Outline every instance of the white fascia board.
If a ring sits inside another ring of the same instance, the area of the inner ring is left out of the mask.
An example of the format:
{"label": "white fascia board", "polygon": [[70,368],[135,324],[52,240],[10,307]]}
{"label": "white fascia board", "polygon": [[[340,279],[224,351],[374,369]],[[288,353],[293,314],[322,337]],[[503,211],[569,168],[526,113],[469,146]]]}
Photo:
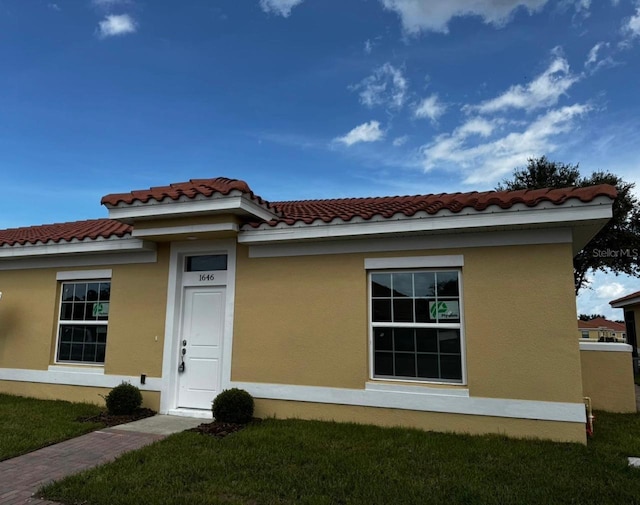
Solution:
{"label": "white fascia board", "polygon": [[193,234],[202,233],[232,231],[236,232],[240,229],[237,223],[218,223],[216,224],[206,224],[169,227],[142,229],[139,230],[134,228],[132,232],[132,237],[140,238],[153,236]]}
{"label": "white fascia board", "polygon": [[350,222],[336,221],[321,224],[284,226],[280,225],[273,228],[242,229],[237,242],[244,244],[256,244],[286,241],[355,237],[390,234],[433,231],[471,230],[475,229],[543,225],[558,225],[610,219],[612,214],[610,199],[608,204],[602,203],[536,208],[524,208],[456,214],[431,215],[420,217]]}
{"label": "white fascia board", "polygon": [[292,242],[253,245],[249,245],[249,258],[257,258],[339,254],[424,250],[451,249],[473,247],[486,247],[545,244],[572,243],[572,232],[570,228],[559,228],[513,230],[485,232],[453,233],[432,234],[416,236],[382,237],[369,238],[365,237],[328,240],[324,241]]}
{"label": "white fascia board", "polygon": [[145,204],[141,204],[122,206],[109,206],[109,218],[124,221],[140,218],[150,218],[177,217],[216,212],[221,213],[225,212],[234,213],[247,213],[267,221],[278,216],[245,197],[240,195],[209,199],[201,199],[161,202],[151,201]]}
{"label": "white fascia board", "polygon": [[155,244],[146,242],[140,239],[126,237],[128,238],[90,239],[79,241],[73,241],[67,242],[30,244],[9,246],[0,247],[0,259],[6,259],[73,254],[104,253],[116,253],[142,251],[151,251],[155,250]]}
{"label": "white fascia board", "polygon": [[576,403],[476,397],[462,396],[454,393],[446,396],[439,387],[432,395],[426,387],[419,391],[370,389],[350,389],[342,388],[242,382],[233,381],[229,386],[244,389],[256,398],[331,404],[385,408],[456,414],[476,415],[520,419],[584,423],[586,419],[584,403]]}
{"label": "white fascia board", "polygon": [[590,342],[580,341],[579,344],[580,351],[589,351],[612,352],[621,352],[632,353],[632,346],[628,344],[623,343],[605,342]]}
{"label": "white fascia board", "polygon": [[632,298],[628,299],[615,303],[610,302],[611,307],[614,308],[624,308],[628,306],[633,305],[640,304],[640,296],[639,296]]}
{"label": "white fascia board", "polygon": [[157,254],[156,250],[146,250],[142,251],[118,253],[81,254],[50,256],[37,256],[12,259],[0,259],[0,271],[17,270],[52,268],[68,268],[91,267],[106,265],[141,264],[157,262]]}

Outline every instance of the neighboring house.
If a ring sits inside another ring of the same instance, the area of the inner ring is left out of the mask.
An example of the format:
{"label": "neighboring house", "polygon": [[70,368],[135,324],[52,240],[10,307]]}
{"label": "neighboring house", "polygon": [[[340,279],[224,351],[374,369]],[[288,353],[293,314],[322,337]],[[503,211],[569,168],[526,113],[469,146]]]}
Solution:
{"label": "neighboring house", "polygon": [[634,366],[637,373],[638,369],[638,330],[640,323],[640,291],[635,292],[609,302],[613,308],[620,308],[624,310],[624,315],[627,337],[627,342],[632,346],[633,350]]}
{"label": "neighboring house", "polygon": [[626,329],[625,324],[608,320],[602,317],[598,317],[587,321],[578,320],[578,331],[581,339],[605,342],[626,342]]}
{"label": "neighboring house", "polygon": [[[269,202],[256,195],[244,181],[217,177],[103,197],[102,202],[109,210],[109,218],[0,231],[0,391],[40,397],[101,401],[99,396],[125,379],[142,388],[145,404],[164,413],[208,417],[212,400],[223,388],[242,387],[256,397],[256,415],[325,419],[417,427],[432,430],[500,434],[585,442],[584,365],[576,332],[572,258],[609,219],[616,189],[605,185],[584,188],[279,202]],[[588,343],[590,363],[599,364],[600,349],[625,345]]]}

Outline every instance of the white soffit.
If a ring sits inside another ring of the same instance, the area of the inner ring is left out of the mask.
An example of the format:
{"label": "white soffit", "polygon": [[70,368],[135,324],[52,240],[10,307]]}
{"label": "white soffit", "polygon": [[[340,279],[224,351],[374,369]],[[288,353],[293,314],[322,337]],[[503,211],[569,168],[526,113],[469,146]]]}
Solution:
{"label": "white soffit", "polygon": [[258,228],[243,227],[238,238],[239,243],[248,244],[256,244],[286,241],[355,237],[416,232],[437,232],[457,230],[473,230],[520,227],[567,226],[587,224],[597,222],[605,223],[612,215],[612,202],[610,198],[601,196],[588,203],[583,203],[574,199],[562,205],[555,205],[545,202],[533,207],[522,205],[515,205],[508,209],[492,206],[483,211],[469,210],[455,214],[448,211],[442,211],[434,215],[421,212],[409,218],[401,214],[393,218],[374,218],[367,221],[357,217],[349,221],[335,220],[330,223],[319,221],[309,224],[300,223],[293,225],[280,224],[273,227],[262,225]]}

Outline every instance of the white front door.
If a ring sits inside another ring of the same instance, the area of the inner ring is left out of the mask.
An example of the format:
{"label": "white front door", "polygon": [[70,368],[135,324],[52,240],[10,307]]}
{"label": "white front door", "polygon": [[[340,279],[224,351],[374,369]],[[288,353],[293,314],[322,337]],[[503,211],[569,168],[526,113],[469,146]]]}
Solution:
{"label": "white front door", "polygon": [[222,348],[225,314],[225,296],[226,288],[222,286],[199,286],[197,287],[184,287],[180,337],[179,343],[180,361],[184,363],[178,379],[178,407],[197,409],[210,409],[212,401],[220,391]]}

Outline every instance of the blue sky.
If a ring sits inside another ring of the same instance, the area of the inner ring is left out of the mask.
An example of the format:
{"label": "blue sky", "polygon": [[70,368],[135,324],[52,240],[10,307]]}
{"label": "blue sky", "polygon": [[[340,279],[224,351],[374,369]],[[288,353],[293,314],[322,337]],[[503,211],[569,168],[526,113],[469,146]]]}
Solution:
{"label": "blue sky", "polygon": [[[221,0],[0,0],[0,60],[3,64],[0,85],[0,229],[107,216],[99,204],[101,195],[198,178],[224,176],[245,179],[256,193],[270,200],[488,190],[531,157],[542,156],[568,163],[579,163],[584,174],[604,168],[640,185],[640,3],[636,0]],[[609,299],[640,288],[638,279],[597,274],[592,289],[579,298],[581,312],[606,312]]]}

